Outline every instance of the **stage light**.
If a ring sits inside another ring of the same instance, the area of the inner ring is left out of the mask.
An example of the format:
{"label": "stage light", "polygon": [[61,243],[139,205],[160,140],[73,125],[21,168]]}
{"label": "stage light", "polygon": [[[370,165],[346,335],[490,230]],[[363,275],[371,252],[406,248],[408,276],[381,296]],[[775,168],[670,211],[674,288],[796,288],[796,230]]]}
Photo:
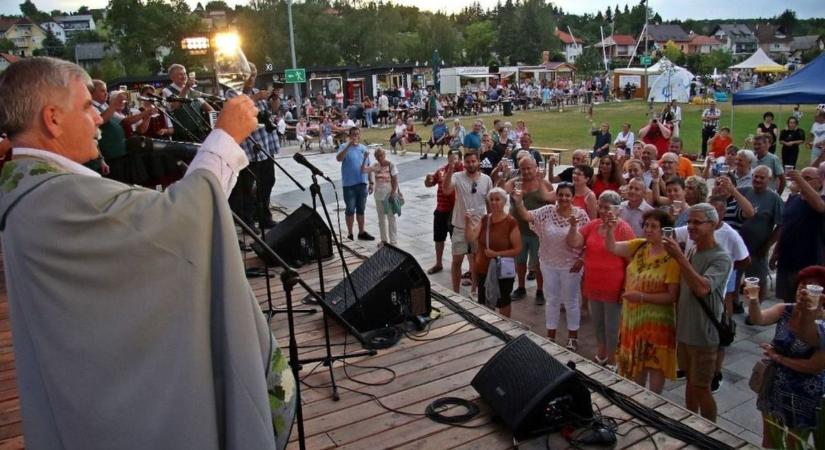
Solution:
{"label": "stage light", "polygon": [[216,33],[213,39],[213,45],[220,52],[229,54],[233,53],[240,48],[240,38],[238,34],[229,32]]}
{"label": "stage light", "polygon": [[193,55],[204,55],[207,53],[210,46],[209,43],[209,39],[206,37],[188,37],[181,40],[181,48],[189,53]]}

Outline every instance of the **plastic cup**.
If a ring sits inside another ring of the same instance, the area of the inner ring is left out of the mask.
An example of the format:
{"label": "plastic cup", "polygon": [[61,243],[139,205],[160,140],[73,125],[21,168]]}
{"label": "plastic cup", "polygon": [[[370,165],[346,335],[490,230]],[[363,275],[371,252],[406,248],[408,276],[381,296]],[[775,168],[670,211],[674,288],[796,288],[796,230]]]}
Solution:
{"label": "plastic cup", "polygon": [[675,231],[673,227],[664,227],[663,229],[662,227],[663,236],[666,237],[670,238],[674,238],[675,234]]}
{"label": "plastic cup", "polygon": [[722,174],[727,174],[729,171],[729,166],[726,164],[724,163],[719,165],[719,173]]}
{"label": "plastic cup", "polygon": [[808,309],[813,310],[817,310],[820,306],[821,298],[823,290],[823,287],[815,284],[806,284],[806,290],[808,294]]}
{"label": "plastic cup", "polygon": [[515,180],[514,185],[515,190],[520,191],[522,190],[522,181],[516,181]]}
{"label": "plastic cup", "polygon": [[122,92],[127,92],[128,89],[126,85],[120,85],[119,87],[119,91]]}
{"label": "plastic cup", "polygon": [[757,300],[759,295],[759,285],[760,279],[757,277],[748,277],[744,279],[745,283],[745,294],[749,300]]}
{"label": "plastic cup", "polygon": [[784,172],[786,173],[790,171],[794,170],[794,166],[792,165],[784,165],[783,168],[784,168]]}
{"label": "plastic cup", "polygon": [[674,213],[678,215],[679,214],[683,211],[684,207],[684,201],[674,200],[672,205],[674,210]]}

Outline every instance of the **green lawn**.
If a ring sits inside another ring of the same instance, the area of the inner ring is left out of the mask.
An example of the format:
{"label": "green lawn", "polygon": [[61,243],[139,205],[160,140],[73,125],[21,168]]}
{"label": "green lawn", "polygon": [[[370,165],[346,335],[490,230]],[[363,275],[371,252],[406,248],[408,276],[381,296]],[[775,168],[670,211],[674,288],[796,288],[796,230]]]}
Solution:
{"label": "green lawn", "polygon": [[[500,113],[479,116],[484,120],[486,126],[490,128],[494,119],[499,118],[514,123],[518,120],[524,120],[533,138],[534,145],[542,147],[573,148],[591,149],[595,138],[589,135],[590,123],[586,115],[575,106],[566,108],[564,112],[542,112],[536,109],[525,112],[516,112],[513,116],[505,118]],[[598,124],[605,121],[609,123],[614,137],[620,131],[622,122],[630,122],[634,133],[638,135],[638,130],[646,122],[647,104],[636,100],[596,105],[593,112],[593,120]],[[792,111],[792,105],[737,106],[733,126],[734,144],[741,146],[748,135],[753,134],[762,119],[762,114],[767,111],[773,112],[780,130],[785,127],[786,121]],[[698,153],[701,145],[701,113],[704,107],[694,105],[682,104],[682,124],[680,136],[683,140],[685,153]],[[385,142],[392,133],[392,129],[372,129],[363,131],[363,141],[375,143]],[[807,135],[813,121],[815,105],[802,105],[803,118],[800,125]],[[723,110],[720,126],[731,127],[731,103],[717,105]],[[800,150],[799,162],[809,161],[810,150],[804,144]],[[417,123],[421,137],[426,140],[430,135],[429,128]],[[463,116],[462,123],[469,131],[473,118]],[[653,108],[659,112],[662,106],[658,104]]]}

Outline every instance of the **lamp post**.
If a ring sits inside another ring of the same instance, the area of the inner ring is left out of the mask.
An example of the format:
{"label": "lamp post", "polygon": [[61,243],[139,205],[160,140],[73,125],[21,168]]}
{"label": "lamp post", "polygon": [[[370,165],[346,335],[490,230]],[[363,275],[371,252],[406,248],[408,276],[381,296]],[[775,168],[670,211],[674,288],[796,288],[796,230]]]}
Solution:
{"label": "lamp post", "polygon": [[[297,69],[295,49],[295,42],[293,29],[292,8],[291,10],[293,0],[287,0],[287,5],[289,34],[292,68]],[[296,101],[296,119],[300,118],[301,114],[301,100],[298,83],[293,84],[295,103]]]}

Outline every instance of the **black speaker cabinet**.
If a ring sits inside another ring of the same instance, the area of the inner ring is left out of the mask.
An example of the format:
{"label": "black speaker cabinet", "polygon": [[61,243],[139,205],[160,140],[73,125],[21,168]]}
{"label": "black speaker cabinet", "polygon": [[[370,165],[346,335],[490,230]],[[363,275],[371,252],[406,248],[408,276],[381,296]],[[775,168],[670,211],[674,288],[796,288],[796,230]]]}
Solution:
{"label": "black speaker cabinet", "polygon": [[[327,259],[333,256],[333,245],[331,233],[329,229],[315,210],[303,204],[285,219],[265,233],[265,243],[291,266],[297,267],[316,260],[316,247],[315,242],[317,234],[322,259]],[[276,265],[276,261],[256,242],[251,245],[254,252],[270,267]]]}
{"label": "black speaker cabinet", "polygon": [[511,430],[516,438],[520,440],[552,432],[567,424],[576,424],[592,418],[593,414],[590,392],[577,377],[576,373],[554,358],[526,335],[522,335],[509,343],[492,357],[475,376],[471,384],[484,400]]}
{"label": "black speaker cabinet", "polygon": [[[366,345],[360,334],[365,332],[400,323],[407,319],[420,315],[429,315],[431,310],[431,288],[429,279],[413,256],[391,245],[384,245],[351,273],[351,280],[346,278],[328,292],[324,300],[325,306],[335,317]],[[358,298],[357,303],[352,290],[353,285]]]}

